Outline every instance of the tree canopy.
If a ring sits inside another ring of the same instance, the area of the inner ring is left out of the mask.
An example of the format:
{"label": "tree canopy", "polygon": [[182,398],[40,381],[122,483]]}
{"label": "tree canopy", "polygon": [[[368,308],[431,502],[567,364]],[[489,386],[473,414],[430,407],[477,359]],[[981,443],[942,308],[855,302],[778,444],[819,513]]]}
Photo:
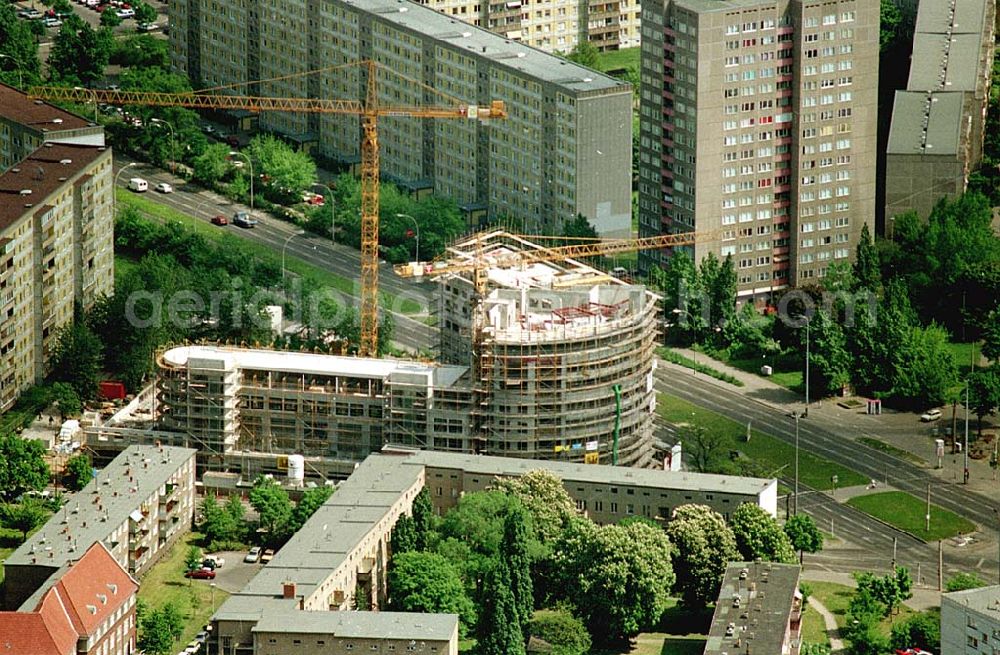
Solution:
{"label": "tree canopy", "polygon": [[741,558],[745,561],[754,561],[759,560],[780,563],[794,563],[795,553],[791,541],[774,517],[756,503],[742,503],[730,518],[730,523]]}
{"label": "tree canopy", "polygon": [[93,467],[89,455],[85,454],[79,454],[70,458],[66,463],[63,479],[63,483],[66,488],[72,491],[81,491],[93,478]]}
{"label": "tree canopy", "polygon": [[553,473],[537,468],[520,476],[500,479],[494,485],[494,489],[516,497],[527,510],[531,517],[535,533],[539,541],[545,544],[553,543],[569,520],[577,514],[575,503],[566,491],[560,478]]}
{"label": "tree canopy", "polygon": [[49,469],[44,460],[45,448],[41,442],[36,440],[22,439],[16,435],[0,435],[0,497],[8,501],[15,499],[26,491],[43,489],[49,481]]}
{"label": "tree canopy", "polygon": [[389,573],[390,608],[396,611],[457,614],[461,621],[461,630],[464,635],[475,622],[475,611],[457,570],[443,556],[428,552],[411,551],[395,555]]}
{"label": "tree canopy", "polygon": [[676,577],[675,591],[680,595],[684,605],[690,608],[702,608],[717,598],[718,590],[728,562],[737,560],[739,555],[733,533],[721,515],[705,505],[684,505],[677,508],[672,519],[666,526],[666,532],[675,549],[673,566]]}
{"label": "tree canopy", "polygon": [[291,534],[290,529],[293,508],[287,492],[274,479],[261,476],[255,482],[249,494],[249,500],[251,505],[257,512],[259,516],[258,522],[261,529],[266,532],[266,542],[273,544],[282,542]]}
{"label": "tree canopy", "polygon": [[801,564],[803,552],[814,553],[818,552],[823,548],[824,536],[817,526],[811,516],[804,514],[798,514],[793,516],[785,523],[784,530],[788,536],[793,547],[800,552],[799,558]]}

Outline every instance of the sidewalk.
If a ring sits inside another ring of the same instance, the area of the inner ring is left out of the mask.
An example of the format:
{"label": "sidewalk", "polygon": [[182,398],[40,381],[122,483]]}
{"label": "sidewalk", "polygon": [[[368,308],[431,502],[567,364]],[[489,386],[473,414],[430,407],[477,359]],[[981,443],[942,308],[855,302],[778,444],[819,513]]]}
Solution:
{"label": "sidewalk", "polygon": [[839,627],[837,626],[835,617],[818,599],[811,597],[808,601],[808,607],[813,609],[822,617],[830,643],[831,649],[831,653],[840,653],[845,649],[845,645],[840,636]]}

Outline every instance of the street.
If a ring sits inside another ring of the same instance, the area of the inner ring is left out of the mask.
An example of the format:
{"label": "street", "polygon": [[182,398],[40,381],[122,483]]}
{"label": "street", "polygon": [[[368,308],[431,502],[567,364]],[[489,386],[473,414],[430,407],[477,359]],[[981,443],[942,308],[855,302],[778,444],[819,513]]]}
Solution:
{"label": "street", "polygon": [[[292,224],[273,217],[260,210],[255,210],[259,223],[254,229],[244,229],[231,225],[217,228],[238,237],[267,245],[279,256],[287,240],[286,254],[350,280],[357,280],[360,276],[360,253],[349,246],[331,243],[329,239],[306,233],[300,236],[292,236],[299,232]],[[166,194],[148,192],[146,197],[208,223],[214,215],[221,214],[230,219],[236,210],[250,211],[248,207],[236,203],[147,164],[139,163],[122,176],[116,176],[126,165],[133,163],[131,159],[116,154],[115,159],[116,179],[120,188],[127,188],[129,176],[139,176],[149,181],[151,187],[158,182],[169,182],[175,189],[174,193]],[[393,306],[386,308],[392,313],[395,323],[394,342],[398,347],[415,352],[434,352],[438,344],[438,330],[402,312],[402,301],[413,301],[421,307],[418,317],[426,317],[435,300],[433,283],[408,281],[397,276],[390,265],[381,263],[379,280],[380,290],[395,296]],[[358,295],[351,293],[352,299],[356,299]]]}

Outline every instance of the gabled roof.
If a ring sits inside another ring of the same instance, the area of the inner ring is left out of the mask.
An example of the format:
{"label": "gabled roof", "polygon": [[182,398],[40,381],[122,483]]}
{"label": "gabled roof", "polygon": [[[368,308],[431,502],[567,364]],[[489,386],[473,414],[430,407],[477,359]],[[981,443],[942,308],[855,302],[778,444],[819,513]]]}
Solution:
{"label": "gabled roof", "polygon": [[[60,622],[55,612],[46,611],[42,613],[0,612],[0,652],[21,655],[74,655],[76,644],[76,639],[65,616]],[[64,637],[68,634],[69,638]]]}

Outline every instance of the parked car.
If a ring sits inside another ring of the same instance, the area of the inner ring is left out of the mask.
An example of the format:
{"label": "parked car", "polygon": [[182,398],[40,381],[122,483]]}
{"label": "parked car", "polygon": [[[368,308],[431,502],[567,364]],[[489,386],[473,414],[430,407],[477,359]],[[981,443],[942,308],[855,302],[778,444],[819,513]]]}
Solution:
{"label": "parked car", "polygon": [[153,23],[139,23],[137,26],[137,32],[151,32],[156,30],[160,28],[159,24]]}
{"label": "parked car", "polygon": [[224,567],[225,562],[225,558],[215,555],[204,555],[204,562],[211,564],[210,568],[216,569]]}
{"label": "parked car", "polygon": [[223,215],[215,215],[211,220],[211,224],[222,226],[228,225],[228,219]]}
{"label": "parked car", "polygon": [[935,421],[941,418],[942,414],[941,410],[937,409],[931,409],[926,412],[919,417],[922,422],[928,422]]}
{"label": "parked car", "polygon": [[260,546],[253,546],[244,558],[244,563],[255,563],[259,562],[262,554]]}
{"label": "parked car", "polygon": [[32,9],[30,10],[23,10],[19,12],[19,15],[24,18],[31,20],[35,20],[40,19],[44,16],[42,12],[37,10]]}
{"label": "parked car", "polygon": [[247,229],[255,227],[258,223],[257,219],[250,216],[247,212],[239,211],[234,214],[233,219],[233,224]]}
{"label": "parked car", "polygon": [[217,576],[215,570],[204,568],[193,570],[185,573],[185,577],[195,579],[213,579]]}
{"label": "parked car", "polygon": [[164,194],[173,192],[173,186],[165,182],[161,182],[155,185],[155,190]]}
{"label": "parked car", "polygon": [[145,179],[136,177],[134,178],[130,178],[128,185],[129,190],[139,193],[147,192],[148,188],[148,183]]}
{"label": "parked car", "polygon": [[43,22],[44,26],[48,28],[56,28],[61,27],[63,23],[60,19],[52,17],[44,18]]}
{"label": "parked car", "polygon": [[134,9],[128,8],[130,9],[120,9],[115,13],[119,18],[124,19],[134,18],[135,14]]}
{"label": "parked car", "polygon": [[261,562],[266,564],[272,560],[275,554],[273,549],[268,548],[263,551],[261,558]]}
{"label": "parked car", "polygon": [[187,646],[184,651],[186,655],[194,655],[200,651],[202,647],[202,643],[197,641],[191,641]]}

